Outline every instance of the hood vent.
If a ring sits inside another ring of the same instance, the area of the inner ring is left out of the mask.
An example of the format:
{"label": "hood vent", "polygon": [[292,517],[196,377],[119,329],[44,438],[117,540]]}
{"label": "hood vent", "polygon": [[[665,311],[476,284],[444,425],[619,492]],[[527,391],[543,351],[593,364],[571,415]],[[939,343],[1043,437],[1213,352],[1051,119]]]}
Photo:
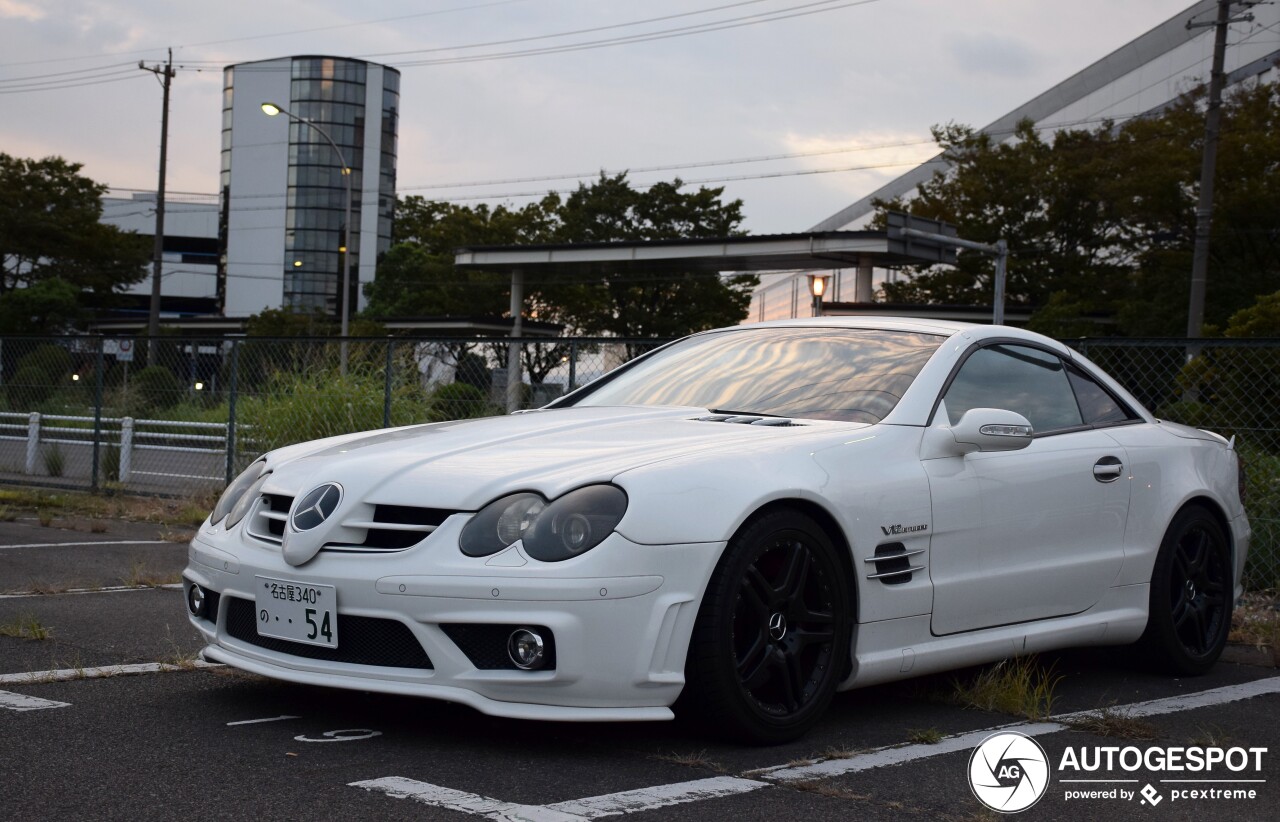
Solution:
{"label": "hood vent", "polygon": [[795,422],[788,418],[774,417],[746,414],[733,414],[716,413],[696,418],[699,421],[714,422],[775,427],[801,427],[801,424]]}

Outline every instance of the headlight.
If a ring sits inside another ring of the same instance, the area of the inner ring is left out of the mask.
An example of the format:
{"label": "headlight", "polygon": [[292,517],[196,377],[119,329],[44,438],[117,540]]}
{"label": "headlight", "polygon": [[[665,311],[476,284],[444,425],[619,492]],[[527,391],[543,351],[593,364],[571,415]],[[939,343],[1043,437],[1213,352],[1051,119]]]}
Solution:
{"label": "headlight", "polygon": [[236,503],[229,513],[224,528],[229,529],[235,527],[246,515],[259,496],[263,485],[271,473],[267,472],[257,478]]}
{"label": "headlight", "polygon": [[579,555],[601,543],[614,530],[626,511],[627,497],[621,489],[611,485],[594,485],[575,490],[549,503],[539,495],[527,492],[510,495],[485,506],[464,528],[460,536],[460,547],[464,554],[476,557],[494,554],[522,538],[525,552],[537,560],[549,562],[561,561]]}
{"label": "headlight", "polygon": [[253,463],[228,486],[217,502],[210,517],[210,524],[217,524],[231,511],[244,495],[248,488],[258,479],[262,476],[266,464],[264,460],[258,460]]}

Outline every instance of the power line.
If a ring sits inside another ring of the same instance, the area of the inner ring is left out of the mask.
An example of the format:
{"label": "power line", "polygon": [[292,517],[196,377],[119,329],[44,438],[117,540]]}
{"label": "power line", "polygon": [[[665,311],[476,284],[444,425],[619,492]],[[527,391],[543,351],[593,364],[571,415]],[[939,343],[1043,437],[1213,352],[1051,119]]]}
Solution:
{"label": "power line", "polygon": [[0,94],[13,94],[48,91],[85,87],[137,79],[142,77],[130,71],[122,72],[120,76],[111,76],[106,79],[102,79],[58,85],[44,85],[28,88],[0,88]]}
{"label": "power line", "polygon": [[26,81],[34,81],[57,77],[66,77],[72,75],[87,74],[127,66],[132,66],[133,62],[122,62],[63,72],[48,73],[39,75],[27,75],[9,78],[0,78],[0,83],[22,83]]}

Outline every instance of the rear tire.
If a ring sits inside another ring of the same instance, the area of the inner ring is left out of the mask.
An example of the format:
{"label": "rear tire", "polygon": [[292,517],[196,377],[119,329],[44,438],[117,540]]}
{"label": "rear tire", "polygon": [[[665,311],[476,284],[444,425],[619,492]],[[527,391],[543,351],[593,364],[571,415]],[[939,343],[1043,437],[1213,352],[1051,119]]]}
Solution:
{"label": "rear tire", "polygon": [[694,627],[686,667],[687,685],[676,708],[685,716],[732,739],[753,744],[779,744],[802,736],[816,723],[831,702],[850,651],[852,605],[844,567],[833,541],[813,520],[793,510],[778,510],[748,523],[729,543],[710,580]]}
{"label": "rear tire", "polygon": [[1174,674],[1200,675],[1212,668],[1225,647],[1230,628],[1234,594],[1234,576],[1227,536],[1215,517],[1203,507],[1192,505],[1181,510],[1173,519],[1162,542],[1153,570],[1150,588],[1148,624],[1139,644],[1157,667]]}

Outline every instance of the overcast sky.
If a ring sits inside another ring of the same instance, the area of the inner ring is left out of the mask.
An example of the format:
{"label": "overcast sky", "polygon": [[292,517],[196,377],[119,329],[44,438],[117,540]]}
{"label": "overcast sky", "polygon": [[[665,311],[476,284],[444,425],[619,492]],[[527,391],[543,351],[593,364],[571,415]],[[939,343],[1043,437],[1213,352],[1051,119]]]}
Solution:
{"label": "overcast sky", "polygon": [[[179,72],[173,84],[168,186],[176,192],[215,192],[218,178],[221,70],[224,64],[296,54],[356,56],[402,69],[398,191],[452,200],[482,195],[523,205],[526,193],[573,187],[573,179],[459,188],[426,188],[445,184],[660,167],[669,170],[632,173],[637,184],[680,176],[689,181],[724,180],[727,195],[745,200],[746,227],[754,233],[803,231],[930,155],[929,126],[951,120],[980,127],[1190,6],[1190,0],[831,0],[646,0],[405,0],[357,3],[350,0],[224,0],[200,3],[173,0],[0,0],[0,151],[19,156],[59,155],[84,164],[85,174],[118,188],[155,189],[162,90],[154,77],[135,68],[140,58],[154,64],[172,45]],[[454,59],[648,36],[658,39],[529,56],[459,62]],[[723,161],[833,151],[801,157],[712,165]],[[671,171],[671,165],[708,164]]]}

